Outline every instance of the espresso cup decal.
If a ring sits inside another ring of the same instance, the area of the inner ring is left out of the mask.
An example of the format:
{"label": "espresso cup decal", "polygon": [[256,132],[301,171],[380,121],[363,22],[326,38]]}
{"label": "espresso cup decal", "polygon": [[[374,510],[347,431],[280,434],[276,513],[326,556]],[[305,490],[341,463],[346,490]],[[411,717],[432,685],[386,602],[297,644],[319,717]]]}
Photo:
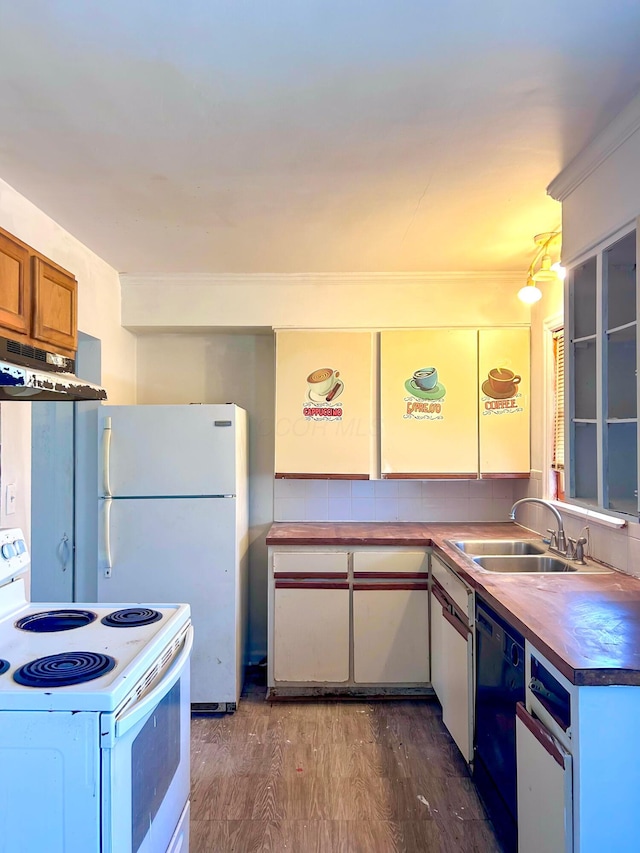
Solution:
{"label": "espresso cup decal", "polygon": [[488,374],[488,383],[490,388],[494,393],[507,396],[511,393],[515,394],[516,390],[516,386],[521,382],[521,377],[508,368],[492,368]]}
{"label": "espresso cup decal", "polygon": [[438,383],[438,375],[436,367],[426,367],[415,371],[413,375],[413,381],[416,387],[424,391],[429,391],[434,389]]}
{"label": "espresso cup decal", "polygon": [[331,390],[339,376],[339,372],[329,368],[320,368],[310,373],[306,380],[309,386],[309,390],[314,394],[318,396],[324,396]]}

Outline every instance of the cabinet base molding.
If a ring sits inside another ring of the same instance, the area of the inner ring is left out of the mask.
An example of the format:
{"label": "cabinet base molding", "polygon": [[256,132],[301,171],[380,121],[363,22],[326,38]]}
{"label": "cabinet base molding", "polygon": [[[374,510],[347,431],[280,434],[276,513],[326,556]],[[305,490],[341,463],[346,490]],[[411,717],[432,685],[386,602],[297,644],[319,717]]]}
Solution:
{"label": "cabinet base molding", "polygon": [[433,688],[425,686],[409,687],[383,687],[375,686],[277,686],[267,688],[266,700],[273,701],[332,699],[351,700],[360,701],[364,699],[368,701],[377,700],[387,700],[421,698],[432,700],[436,700]]}
{"label": "cabinet base molding", "polygon": [[370,474],[326,473],[303,473],[275,472],[275,479],[303,479],[320,480],[324,479],[329,480],[370,480]]}
{"label": "cabinet base molding", "polygon": [[427,480],[453,480],[457,479],[474,480],[478,479],[478,472],[463,473],[444,473],[424,472],[422,473],[382,473],[382,479],[408,480],[412,479]]}
{"label": "cabinet base molding", "polygon": [[481,479],[485,480],[488,479],[530,479],[530,472],[516,472],[512,473],[481,473]]}

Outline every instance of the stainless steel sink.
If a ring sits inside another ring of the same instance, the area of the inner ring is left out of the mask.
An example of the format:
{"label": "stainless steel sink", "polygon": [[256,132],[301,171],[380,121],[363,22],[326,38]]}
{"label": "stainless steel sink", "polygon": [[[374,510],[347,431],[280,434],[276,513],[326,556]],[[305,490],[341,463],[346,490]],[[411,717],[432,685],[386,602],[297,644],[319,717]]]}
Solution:
{"label": "stainless steel sink", "polygon": [[530,554],[515,556],[477,556],[473,558],[475,563],[486,571],[504,573],[534,573],[577,572],[579,568],[584,570],[585,567],[580,567],[576,564],[572,564],[552,556],[539,554],[534,556]]}
{"label": "stainless steel sink", "polygon": [[548,551],[542,539],[522,540],[467,540],[451,541],[447,543],[454,546],[473,560],[479,568],[489,572],[502,573],[523,573],[527,574],[542,573],[589,573],[608,574],[612,570],[591,561],[581,564],[558,556]]}
{"label": "stainless steel sink", "polygon": [[510,556],[517,555],[539,555],[544,553],[546,549],[546,545],[540,540],[465,540],[452,542],[457,548],[465,553],[472,555],[506,555]]}

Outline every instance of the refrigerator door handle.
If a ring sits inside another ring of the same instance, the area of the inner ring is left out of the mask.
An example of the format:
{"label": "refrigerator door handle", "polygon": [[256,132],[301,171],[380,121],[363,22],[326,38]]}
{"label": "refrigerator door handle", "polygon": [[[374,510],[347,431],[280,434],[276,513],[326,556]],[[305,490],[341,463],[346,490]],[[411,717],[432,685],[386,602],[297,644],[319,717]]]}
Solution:
{"label": "refrigerator door handle", "polygon": [[104,525],[104,540],[105,560],[104,577],[110,578],[112,573],[112,561],[110,536],[111,526],[110,519],[113,500],[110,496],[103,499],[104,505],[104,513],[103,517]]}
{"label": "refrigerator door handle", "polygon": [[109,498],[113,497],[110,482],[110,464],[111,448],[112,426],[112,418],[107,416],[103,430],[103,482],[104,496]]}
{"label": "refrigerator door handle", "polygon": [[69,544],[69,539],[66,533],[64,533],[62,538],[58,544],[56,551],[57,551],[57,556],[63,572],[67,570],[67,564],[69,560],[69,553],[70,549]]}

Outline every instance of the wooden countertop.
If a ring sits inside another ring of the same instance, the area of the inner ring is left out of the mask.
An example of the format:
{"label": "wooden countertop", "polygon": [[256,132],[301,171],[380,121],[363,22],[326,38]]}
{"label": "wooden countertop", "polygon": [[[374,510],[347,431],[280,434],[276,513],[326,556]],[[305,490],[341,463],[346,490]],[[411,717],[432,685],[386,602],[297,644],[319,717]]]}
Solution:
{"label": "wooden countertop", "polygon": [[536,538],[536,534],[514,523],[469,523],[433,524],[405,522],[391,523],[294,523],[273,523],[267,537],[267,545],[350,546],[430,546],[491,606],[530,641],[573,683],[579,685],[640,685],[640,580],[617,571],[606,574],[545,574],[537,575],[497,574],[483,571],[468,557],[445,543],[449,539],[482,538]]}

